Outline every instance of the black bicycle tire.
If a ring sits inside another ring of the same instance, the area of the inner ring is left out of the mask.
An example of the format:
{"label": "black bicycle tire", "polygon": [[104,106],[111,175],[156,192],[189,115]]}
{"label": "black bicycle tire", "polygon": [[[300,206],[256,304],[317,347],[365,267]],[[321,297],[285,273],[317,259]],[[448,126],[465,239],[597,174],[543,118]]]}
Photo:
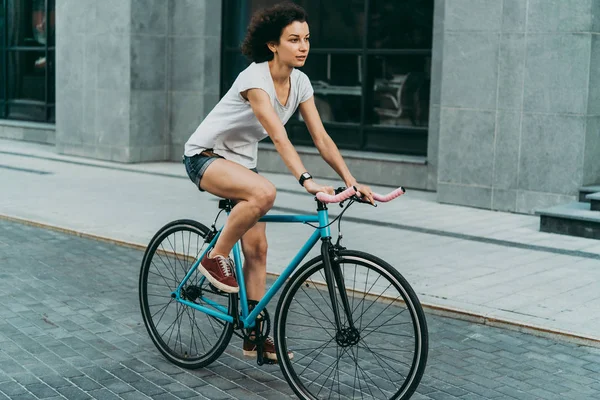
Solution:
{"label": "black bicycle tire", "polygon": [[[229,323],[224,323],[223,328],[223,332],[211,350],[202,356],[189,359],[185,359],[177,356],[175,352],[171,351],[160,337],[150,316],[149,302],[147,296],[147,278],[151,263],[151,258],[162,241],[171,234],[185,228],[197,232],[201,237],[209,234],[209,229],[204,225],[196,221],[187,219],[183,219],[170,222],[157,231],[147,247],[142,261],[139,279],[139,299],[142,316],[145,326],[150,337],[156,347],[165,358],[174,364],[187,369],[196,369],[204,367],[212,363],[222,354],[229,343],[233,333],[233,324]],[[233,302],[237,301],[237,295],[229,295],[229,312],[231,312]]]}
{"label": "black bicycle tire", "polygon": [[[416,333],[415,337],[419,336],[419,349],[414,358],[410,369],[411,375],[409,383],[402,386],[391,399],[400,400],[409,399],[417,388],[425,371],[428,353],[428,331],[424,311],[413,289],[403,276],[389,264],[374,255],[358,251],[344,250],[339,253],[340,259],[351,257],[362,258],[376,265],[392,277],[403,290],[411,304],[419,327],[414,327]],[[304,386],[293,370],[290,360],[286,356],[288,351],[285,336],[285,321],[288,311],[286,304],[290,302],[296,292],[305,279],[323,266],[322,256],[318,255],[301,266],[288,281],[283,289],[276,309],[275,320],[275,339],[277,355],[282,373],[291,388],[299,398],[312,400],[316,399]]]}

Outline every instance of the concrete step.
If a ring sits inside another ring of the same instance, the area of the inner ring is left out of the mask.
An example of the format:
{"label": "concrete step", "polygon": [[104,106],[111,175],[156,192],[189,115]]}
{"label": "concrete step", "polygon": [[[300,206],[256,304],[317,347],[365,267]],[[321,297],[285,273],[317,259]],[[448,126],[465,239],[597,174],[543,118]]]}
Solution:
{"label": "concrete step", "polygon": [[596,185],[592,185],[581,187],[579,190],[579,197],[578,201],[583,202],[590,202],[586,198],[587,195],[600,192],[600,184],[594,184]]}
{"label": "concrete step", "polygon": [[590,202],[591,207],[589,208],[593,211],[600,211],[600,192],[596,192],[598,193],[594,193],[586,195],[586,200]]}
{"label": "concrete step", "polygon": [[546,209],[536,211],[536,214],[540,215],[540,231],[595,239],[600,239],[600,211],[592,211],[590,203],[582,202],[573,202],[571,203],[557,206]]}

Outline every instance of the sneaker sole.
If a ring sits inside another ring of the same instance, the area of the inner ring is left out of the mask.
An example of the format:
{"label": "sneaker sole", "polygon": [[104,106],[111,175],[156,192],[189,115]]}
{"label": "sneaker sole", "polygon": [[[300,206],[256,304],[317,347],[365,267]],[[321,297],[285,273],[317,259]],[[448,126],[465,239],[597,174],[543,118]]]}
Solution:
{"label": "sneaker sole", "polygon": [[211,274],[209,274],[207,270],[203,267],[201,263],[198,266],[198,270],[203,274],[210,283],[218,289],[224,292],[229,293],[238,293],[239,291],[239,287],[232,287],[222,283],[213,278]]}

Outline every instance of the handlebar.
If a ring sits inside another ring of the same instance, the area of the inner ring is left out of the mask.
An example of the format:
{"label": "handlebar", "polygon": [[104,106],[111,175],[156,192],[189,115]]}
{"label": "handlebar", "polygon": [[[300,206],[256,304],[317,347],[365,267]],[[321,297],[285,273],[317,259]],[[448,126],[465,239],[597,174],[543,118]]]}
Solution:
{"label": "handlebar", "polygon": [[[330,195],[324,192],[320,192],[316,194],[316,198],[320,201],[324,203],[338,203],[343,201],[353,196],[360,195],[360,194],[353,185],[352,187],[349,187],[335,195]],[[402,187],[400,187],[385,195],[373,193],[373,197],[375,201],[382,202],[387,202],[392,200],[404,194],[406,190]]]}

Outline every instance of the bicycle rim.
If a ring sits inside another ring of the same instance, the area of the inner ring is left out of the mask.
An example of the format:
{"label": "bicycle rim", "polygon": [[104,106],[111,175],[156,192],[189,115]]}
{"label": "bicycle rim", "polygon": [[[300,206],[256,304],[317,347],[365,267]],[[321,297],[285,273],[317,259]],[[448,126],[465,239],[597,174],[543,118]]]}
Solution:
{"label": "bicycle rim", "polygon": [[[145,325],[152,340],[161,353],[172,362],[182,367],[192,369],[206,366],[219,357],[229,343],[233,330],[232,325],[178,302],[172,295],[178,286],[207,245],[204,240],[209,231],[204,225],[191,220],[183,220],[168,224],[157,233],[148,247],[142,263],[139,286],[140,304]],[[230,312],[234,296],[215,291],[197,270],[182,288],[181,297],[187,300],[203,306],[209,306],[208,302],[214,302]]]}
{"label": "bicycle rim", "polygon": [[[413,291],[401,275],[385,262],[366,253],[342,251],[339,258],[355,329],[351,329],[346,317],[341,310],[341,319],[345,332],[341,335],[337,334],[333,312],[325,281],[322,259],[318,257],[306,264],[290,281],[283,292],[277,309],[276,324],[277,349],[282,371],[288,382],[298,396],[305,399],[408,399],[417,387],[424,371],[428,349],[427,327],[422,309]],[[290,360],[284,356],[284,348],[294,352],[294,358]],[[336,289],[340,311],[342,306]]]}

